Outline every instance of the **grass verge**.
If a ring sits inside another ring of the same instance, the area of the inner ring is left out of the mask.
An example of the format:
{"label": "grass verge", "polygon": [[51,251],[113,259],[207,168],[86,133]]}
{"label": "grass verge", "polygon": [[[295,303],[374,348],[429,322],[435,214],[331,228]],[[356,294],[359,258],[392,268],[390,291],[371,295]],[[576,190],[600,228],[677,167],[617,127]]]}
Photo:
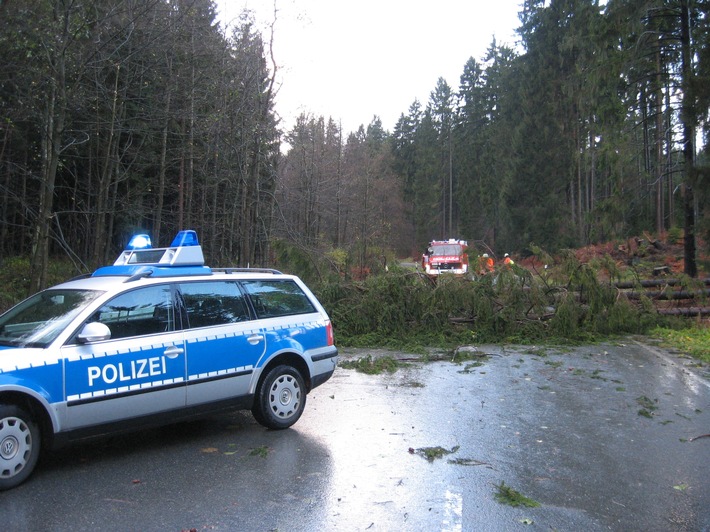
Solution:
{"label": "grass verge", "polygon": [[705,363],[710,364],[710,327],[690,327],[682,329],[671,329],[658,327],[651,331],[651,335],[660,338],[664,347],[671,347]]}

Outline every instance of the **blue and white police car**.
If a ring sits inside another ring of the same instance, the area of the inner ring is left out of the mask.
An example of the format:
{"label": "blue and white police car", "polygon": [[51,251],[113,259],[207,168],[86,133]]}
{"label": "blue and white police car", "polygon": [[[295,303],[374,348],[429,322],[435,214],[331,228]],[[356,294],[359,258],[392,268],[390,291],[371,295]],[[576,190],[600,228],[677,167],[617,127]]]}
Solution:
{"label": "blue and white police car", "polygon": [[29,477],[43,448],[51,448],[88,437],[172,422],[225,409],[250,409],[258,423],[272,429],[284,429],[295,423],[303,413],[307,393],[330,378],[338,360],[330,318],[316,298],[299,278],[272,270],[248,269],[217,269],[206,267],[195,231],[180,231],[169,248],[152,248],[146,235],[135,236],[113,265],[100,268],[89,276],[63,283],[28,298],[0,316],[0,489],[10,489]]}

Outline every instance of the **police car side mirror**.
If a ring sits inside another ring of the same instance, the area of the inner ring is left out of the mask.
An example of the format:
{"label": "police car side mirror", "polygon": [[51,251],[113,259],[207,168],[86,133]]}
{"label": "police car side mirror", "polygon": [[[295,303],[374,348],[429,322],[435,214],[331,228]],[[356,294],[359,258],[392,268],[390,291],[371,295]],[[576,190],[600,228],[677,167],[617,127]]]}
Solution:
{"label": "police car side mirror", "polygon": [[83,344],[107,340],[111,339],[111,331],[105,324],[98,322],[91,322],[86,324],[77,336],[77,339],[79,343]]}

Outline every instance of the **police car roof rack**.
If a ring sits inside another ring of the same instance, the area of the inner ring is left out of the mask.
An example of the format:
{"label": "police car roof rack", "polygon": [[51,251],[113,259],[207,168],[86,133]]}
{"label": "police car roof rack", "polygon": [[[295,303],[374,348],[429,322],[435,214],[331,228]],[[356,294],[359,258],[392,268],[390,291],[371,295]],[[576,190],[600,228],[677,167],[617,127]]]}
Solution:
{"label": "police car roof rack", "polygon": [[252,267],[245,268],[241,268],[236,267],[232,268],[212,268],[212,272],[223,272],[228,274],[235,273],[270,273],[276,275],[280,275],[283,273],[279,270],[268,268],[250,268]]}

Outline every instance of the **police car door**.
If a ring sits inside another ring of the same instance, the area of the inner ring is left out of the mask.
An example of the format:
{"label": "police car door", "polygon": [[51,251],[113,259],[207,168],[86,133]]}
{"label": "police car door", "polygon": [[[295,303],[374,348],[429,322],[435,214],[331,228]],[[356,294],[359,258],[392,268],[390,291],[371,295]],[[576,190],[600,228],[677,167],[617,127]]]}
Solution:
{"label": "police car door", "polygon": [[107,325],[111,332],[110,340],[82,345],[76,342],[63,348],[63,357],[65,361],[65,391],[66,395],[65,430],[164,412],[185,406],[185,350],[179,317],[175,311],[173,290],[168,283],[135,289],[117,296],[99,308],[87,322],[97,321]]}
{"label": "police car door", "polygon": [[257,362],[266,350],[265,336],[251,318],[245,297],[235,281],[195,281],[179,283],[179,290],[187,315],[189,328],[185,328],[185,336],[187,359],[187,405],[194,405],[221,400],[231,400],[248,395],[252,376]]}

